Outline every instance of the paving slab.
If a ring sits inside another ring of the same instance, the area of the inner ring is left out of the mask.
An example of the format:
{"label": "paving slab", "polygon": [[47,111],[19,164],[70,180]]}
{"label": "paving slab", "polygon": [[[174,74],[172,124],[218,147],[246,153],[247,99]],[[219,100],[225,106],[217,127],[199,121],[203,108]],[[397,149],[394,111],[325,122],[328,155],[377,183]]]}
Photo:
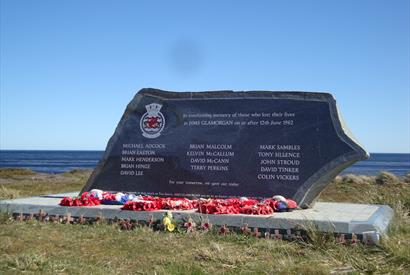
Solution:
{"label": "paving slab", "polygon": [[[385,234],[394,214],[392,209],[386,205],[379,205],[344,203],[326,202],[316,202],[312,208],[308,209],[277,213],[270,215],[257,215],[259,216],[241,214],[229,215],[214,215],[197,213],[195,210],[181,211],[172,211],[175,220],[179,221],[191,218],[197,221],[207,219],[212,225],[226,225],[230,227],[240,227],[246,224],[251,228],[269,229],[267,230],[277,229],[286,230],[298,228],[303,230],[315,227],[320,231],[342,234],[360,234],[369,233],[376,234],[378,239],[381,235]],[[154,219],[159,219],[163,217],[165,210],[155,211],[135,211],[121,210],[121,205],[103,205],[88,207],[65,207],[57,205],[64,196],[76,196],[80,192],[72,192],[70,193],[56,194],[0,201],[0,211],[15,214],[37,214],[41,209],[49,215],[66,215],[70,213],[72,217],[78,217],[82,215],[87,218],[102,217],[108,219],[129,219],[133,220],[146,221],[152,217]]]}

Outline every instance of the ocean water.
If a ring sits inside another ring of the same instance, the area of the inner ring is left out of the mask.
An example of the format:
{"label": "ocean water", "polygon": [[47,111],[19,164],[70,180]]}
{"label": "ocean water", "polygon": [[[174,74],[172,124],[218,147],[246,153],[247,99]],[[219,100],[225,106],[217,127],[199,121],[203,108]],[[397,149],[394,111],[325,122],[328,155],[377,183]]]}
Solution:
{"label": "ocean water", "polygon": [[366,175],[376,175],[383,171],[391,172],[397,175],[402,176],[410,172],[410,154],[384,153],[370,153],[370,158],[367,160],[358,162],[344,170],[341,174],[349,174],[347,173]]}
{"label": "ocean water", "polygon": [[[0,150],[0,167],[8,167],[27,168],[37,172],[52,173],[60,173],[69,171],[75,169],[93,169],[97,164],[103,155],[104,151],[41,151],[29,150],[25,151],[15,150]],[[376,153],[372,153],[370,159],[358,162],[352,166],[344,170],[341,174],[351,173],[365,175],[376,175],[383,171],[388,171],[400,176],[404,175],[410,171],[410,154]]]}
{"label": "ocean water", "polygon": [[0,168],[4,167],[27,168],[37,172],[52,173],[60,173],[70,171],[74,169],[91,169],[95,168],[97,164],[102,157],[104,151],[56,151],[24,150],[0,150]]}

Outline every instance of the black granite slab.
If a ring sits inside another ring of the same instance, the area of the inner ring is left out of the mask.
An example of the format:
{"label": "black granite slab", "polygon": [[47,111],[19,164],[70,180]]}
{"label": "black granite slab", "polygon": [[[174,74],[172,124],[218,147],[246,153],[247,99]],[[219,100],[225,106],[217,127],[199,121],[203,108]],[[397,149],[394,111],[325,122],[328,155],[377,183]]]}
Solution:
{"label": "black granite slab", "polygon": [[95,188],[110,191],[123,191],[160,196],[206,197],[220,197],[241,196],[263,198],[277,194],[294,199],[301,205],[310,205],[327,184],[341,171],[355,162],[367,158],[368,154],[350,135],[339,116],[334,98],[326,93],[250,91],[246,92],[221,91],[215,92],[170,92],[153,89],[142,89],[129,104],[114,134],[108,144],[103,158],[89,179],[83,191]]}

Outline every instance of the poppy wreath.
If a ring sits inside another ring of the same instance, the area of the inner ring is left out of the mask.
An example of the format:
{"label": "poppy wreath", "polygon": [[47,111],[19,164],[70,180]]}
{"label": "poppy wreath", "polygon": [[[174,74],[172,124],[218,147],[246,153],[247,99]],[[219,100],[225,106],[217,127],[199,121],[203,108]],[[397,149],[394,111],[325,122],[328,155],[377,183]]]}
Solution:
{"label": "poppy wreath", "polygon": [[99,205],[101,204],[99,199],[93,196],[94,195],[88,192],[84,192],[80,197],[75,197],[73,198],[69,197],[65,197],[60,201],[60,205],[63,206],[92,206]]}
{"label": "poppy wreath", "polygon": [[85,192],[79,197],[64,197],[60,202],[60,206],[94,206],[102,204],[116,204],[123,205],[122,210],[137,211],[172,210],[189,210],[196,209],[199,213],[210,214],[236,214],[259,215],[270,215],[276,212],[290,211],[297,208],[297,203],[291,199],[287,199],[282,196],[274,196],[272,199],[260,200],[245,198],[211,199],[203,199],[193,200],[186,198],[179,198],[171,197],[165,198],[149,196],[138,196],[131,194],[104,192],[100,190],[92,190],[89,192]]}

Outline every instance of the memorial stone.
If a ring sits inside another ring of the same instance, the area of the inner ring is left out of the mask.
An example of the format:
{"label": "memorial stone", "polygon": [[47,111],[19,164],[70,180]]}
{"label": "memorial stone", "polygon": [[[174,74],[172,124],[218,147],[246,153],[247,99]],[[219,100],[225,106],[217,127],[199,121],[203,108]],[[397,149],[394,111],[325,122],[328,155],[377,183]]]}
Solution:
{"label": "memorial stone", "polygon": [[153,89],[142,89],[129,104],[106,148],[105,154],[82,191],[94,189],[129,192],[144,195],[207,198],[244,197],[263,198],[279,195],[294,199],[302,206],[309,206],[332,179],[344,169],[357,161],[368,158],[368,154],[353,138],[344,124],[337,109],[335,100],[329,93],[251,91],[245,92],[222,91],[214,92],[170,92]]}

